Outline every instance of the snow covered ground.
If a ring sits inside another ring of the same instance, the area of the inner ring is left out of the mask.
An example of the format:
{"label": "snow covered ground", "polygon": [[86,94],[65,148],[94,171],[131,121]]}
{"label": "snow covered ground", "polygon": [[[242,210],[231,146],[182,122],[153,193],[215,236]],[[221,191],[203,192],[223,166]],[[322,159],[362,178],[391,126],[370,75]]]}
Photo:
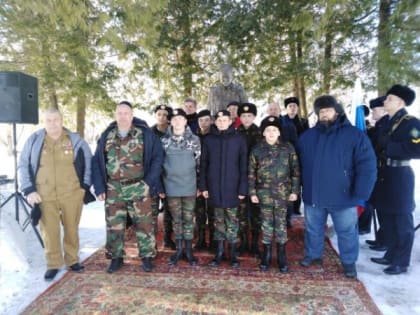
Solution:
{"label": "snow covered ground", "polygon": [[[32,301],[52,284],[44,281],[45,263],[43,251],[30,225],[24,232],[15,219],[15,213],[14,202],[10,202],[0,211],[0,315],[12,315],[19,314]],[[418,291],[420,279],[420,229],[416,235],[411,263],[408,273],[396,276],[388,276],[382,273],[383,266],[378,265],[370,262],[369,257],[380,257],[382,253],[370,251],[365,243],[365,239],[373,239],[373,234],[360,237],[360,256],[357,264],[358,272],[358,277],[364,284],[383,314],[389,315],[406,314],[420,314],[420,295]],[[105,236],[103,203],[96,202],[84,207],[80,227],[80,256],[82,261],[105,244]],[[416,161],[412,164],[417,174],[416,199],[418,206],[414,216],[416,224],[420,223],[420,161]],[[1,199],[13,190],[13,185],[0,186]],[[337,248],[335,234],[330,233],[333,244]],[[55,281],[61,278],[66,271],[61,269]],[[21,210],[21,217],[25,216]]]}

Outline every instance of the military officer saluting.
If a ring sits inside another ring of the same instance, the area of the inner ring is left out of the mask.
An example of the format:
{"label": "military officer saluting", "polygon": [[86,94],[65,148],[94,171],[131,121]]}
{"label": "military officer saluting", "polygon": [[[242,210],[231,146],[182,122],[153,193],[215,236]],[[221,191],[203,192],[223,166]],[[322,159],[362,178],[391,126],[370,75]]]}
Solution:
{"label": "military officer saluting", "polygon": [[405,107],[411,105],[415,98],[415,92],[407,86],[399,85],[394,85],[387,92],[383,107],[389,116],[389,123],[378,136],[379,160],[378,179],[372,197],[373,204],[383,217],[383,226],[387,250],[383,258],[370,258],[373,262],[389,266],[383,270],[387,274],[394,275],[406,272],[409,265],[414,237],[414,226],[412,213],[415,208],[414,195],[414,174],[410,164],[410,160],[420,158],[420,120],[407,114]]}

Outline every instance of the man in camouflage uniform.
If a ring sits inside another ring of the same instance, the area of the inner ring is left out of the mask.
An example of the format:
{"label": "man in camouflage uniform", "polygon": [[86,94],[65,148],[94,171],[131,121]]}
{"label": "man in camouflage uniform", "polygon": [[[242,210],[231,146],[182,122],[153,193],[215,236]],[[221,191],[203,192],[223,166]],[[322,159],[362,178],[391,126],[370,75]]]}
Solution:
{"label": "man in camouflage uniform", "polygon": [[251,152],[249,160],[249,194],[252,202],[260,204],[262,219],[262,227],[264,252],[260,266],[261,271],[268,271],[271,260],[272,242],[273,232],[277,245],[277,253],[278,265],[280,272],[284,273],[288,272],[288,268],[286,259],[285,246],[287,239],[286,217],[287,209],[287,202],[296,200],[300,187],[300,172],[298,159],[294,147],[290,143],[281,141],[280,134],[281,124],[279,118],[274,116],[269,116],[262,121],[261,127],[265,140],[257,144]]}
{"label": "man in camouflage uniform", "polygon": [[[174,250],[177,248],[174,242],[171,237],[172,233],[173,233],[172,218],[168,208],[168,203],[166,198],[163,199],[158,196],[152,196],[153,221],[154,221],[155,236],[157,235],[158,229],[158,217],[159,211],[163,211],[164,238],[163,242],[163,246]],[[155,107],[154,113],[156,121],[156,124],[151,127],[152,131],[161,139],[166,133],[169,126],[171,113],[172,113],[172,108],[168,106],[162,104]]]}
{"label": "man in camouflage uniform", "polygon": [[131,217],[136,235],[139,254],[143,262],[142,269],[148,273],[153,269],[152,258],[156,256],[155,243],[155,237],[153,231],[153,218],[151,206],[151,195],[162,192],[160,180],[160,174],[163,161],[163,150],[159,138],[145,125],[143,121],[133,117],[132,105],[128,102],[124,101],[117,105],[115,113],[116,122],[111,123],[98,140],[97,148],[92,163],[93,180],[96,194],[99,200],[105,200],[107,235],[107,242],[106,246],[112,260],[107,272],[112,273],[120,269],[123,264],[125,231],[127,214]]}
{"label": "man in camouflage uniform", "polygon": [[[239,235],[240,241],[239,252],[242,253],[248,250],[248,235],[249,227],[251,227],[252,240],[250,249],[252,253],[258,256],[259,252],[258,244],[259,234],[261,227],[261,221],[260,210],[258,205],[251,203],[248,196],[243,200],[241,200],[238,210],[239,226]],[[243,103],[239,108],[238,113],[241,123],[237,129],[237,132],[245,136],[247,143],[248,153],[250,153],[252,149],[257,143],[261,141],[261,132],[259,127],[254,122],[257,112],[256,104],[251,103]]]}

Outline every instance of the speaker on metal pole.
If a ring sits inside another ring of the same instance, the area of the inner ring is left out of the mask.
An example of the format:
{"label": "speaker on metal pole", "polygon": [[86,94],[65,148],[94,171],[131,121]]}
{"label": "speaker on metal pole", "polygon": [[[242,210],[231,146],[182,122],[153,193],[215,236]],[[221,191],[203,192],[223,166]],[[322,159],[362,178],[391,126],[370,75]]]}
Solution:
{"label": "speaker on metal pole", "polygon": [[36,78],[20,72],[2,71],[0,74],[0,123],[17,123],[38,124],[38,83]]}
{"label": "speaker on metal pole", "polygon": [[[25,224],[24,222],[23,231],[29,224],[30,215],[26,206],[31,207],[18,189],[17,168],[17,149],[16,124],[21,123],[38,124],[38,86],[36,78],[19,72],[4,71],[0,73],[0,123],[11,123],[13,127],[13,145],[14,167],[14,180],[15,192],[8,197],[0,206],[2,210],[6,204],[14,198],[15,204],[15,212],[16,220],[19,224],[19,210],[21,205],[27,217]],[[36,227],[31,225],[42,247],[44,247],[42,239]]]}

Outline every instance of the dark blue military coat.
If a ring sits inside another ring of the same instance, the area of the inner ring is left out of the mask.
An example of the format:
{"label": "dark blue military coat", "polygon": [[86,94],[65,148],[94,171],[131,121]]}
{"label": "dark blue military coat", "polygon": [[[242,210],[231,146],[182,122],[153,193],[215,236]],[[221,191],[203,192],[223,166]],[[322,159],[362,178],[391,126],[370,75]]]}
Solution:
{"label": "dark blue military coat", "polygon": [[387,126],[381,129],[377,136],[380,147],[382,141],[382,148],[376,148],[379,154],[379,159],[378,178],[372,196],[371,201],[374,206],[384,212],[391,213],[409,213],[415,209],[414,192],[414,174],[412,169],[408,164],[409,159],[416,159],[420,158],[420,120],[412,116],[407,116],[407,111],[403,108],[396,113],[388,122]]}
{"label": "dark blue military coat", "polygon": [[200,178],[199,187],[200,191],[209,191],[209,205],[214,207],[225,208],[237,207],[239,203],[238,195],[247,195],[248,191],[247,174],[247,165],[248,161],[246,140],[244,136],[236,133],[233,126],[230,126],[228,130],[221,132],[216,128],[212,128],[212,132],[203,139],[200,167]]}

